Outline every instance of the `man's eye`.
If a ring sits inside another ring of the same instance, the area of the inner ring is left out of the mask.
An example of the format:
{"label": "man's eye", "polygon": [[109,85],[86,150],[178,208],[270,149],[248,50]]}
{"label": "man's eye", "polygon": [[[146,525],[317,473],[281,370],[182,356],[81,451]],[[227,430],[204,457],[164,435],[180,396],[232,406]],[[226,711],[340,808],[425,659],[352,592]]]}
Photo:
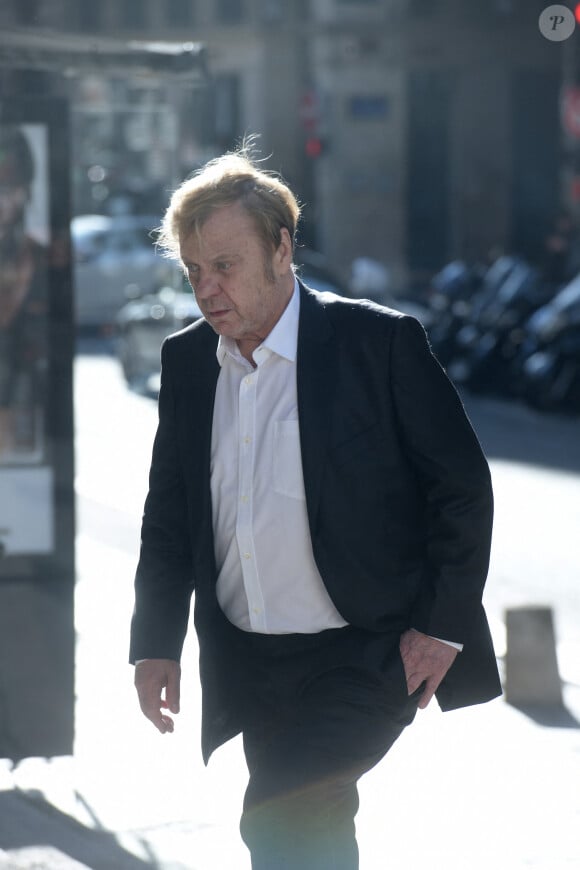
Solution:
{"label": "man's eye", "polygon": [[217,265],[219,270],[222,271],[228,271],[231,267],[231,262],[225,261],[223,262],[219,262]]}

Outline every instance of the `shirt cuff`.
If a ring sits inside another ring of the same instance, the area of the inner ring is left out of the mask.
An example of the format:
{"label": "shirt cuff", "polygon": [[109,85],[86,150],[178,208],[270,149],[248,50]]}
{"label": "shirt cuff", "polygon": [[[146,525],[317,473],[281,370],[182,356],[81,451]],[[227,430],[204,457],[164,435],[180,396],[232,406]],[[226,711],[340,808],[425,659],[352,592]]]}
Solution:
{"label": "shirt cuff", "polygon": [[438,638],[433,637],[433,639],[437,640],[440,642],[452,647],[453,648],[460,652],[463,650],[463,644],[458,643]]}

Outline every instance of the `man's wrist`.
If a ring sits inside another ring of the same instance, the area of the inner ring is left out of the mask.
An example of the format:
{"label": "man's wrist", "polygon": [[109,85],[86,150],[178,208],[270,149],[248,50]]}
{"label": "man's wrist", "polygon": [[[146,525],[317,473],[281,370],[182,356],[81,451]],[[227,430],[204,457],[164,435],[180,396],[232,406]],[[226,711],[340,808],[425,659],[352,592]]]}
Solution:
{"label": "man's wrist", "polygon": [[459,652],[463,651],[463,644],[452,641],[447,640],[429,635],[429,637],[438,641],[453,648]]}
{"label": "man's wrist", "polygon": [[449,646],[460,652],[463,650],[464,644],[453,641],[441,638],[426,634],[425,632],[420,632],[417,628],[412,628],[412,630],[422,634],[427,637]]}

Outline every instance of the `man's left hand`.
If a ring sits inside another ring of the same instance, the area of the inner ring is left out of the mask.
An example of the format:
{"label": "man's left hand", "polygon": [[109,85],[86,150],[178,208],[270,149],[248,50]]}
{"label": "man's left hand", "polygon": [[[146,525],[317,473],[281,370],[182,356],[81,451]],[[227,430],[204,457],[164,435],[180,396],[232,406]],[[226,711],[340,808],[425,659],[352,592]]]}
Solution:
{"label": "man's left hand", "polygon": [[419,709],[426,708],[438,687],[457,656],[457,650],[447,644],[426,635],[413,628],[403,633],[400,639],[400,651],[406,674],[408,694],[412,694],[425,682],[425,687],[418,704]]}

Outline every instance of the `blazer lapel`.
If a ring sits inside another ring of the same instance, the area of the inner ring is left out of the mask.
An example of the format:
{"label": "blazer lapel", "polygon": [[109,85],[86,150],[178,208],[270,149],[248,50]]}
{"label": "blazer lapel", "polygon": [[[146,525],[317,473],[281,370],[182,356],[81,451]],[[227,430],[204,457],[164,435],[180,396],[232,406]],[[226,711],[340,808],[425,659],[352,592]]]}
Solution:
{"label": "blazer lapel", "polygon": [[182,378],[183,392],[179,418],[182,422],[181,431],[184,455],[187,459],[187,476],[191,497],[194,538],[194,554],[198,562],[213,564],[213,539],[210,477],[212,420],[219,366],[216,357],[217,336],[207,327],[201,327],[206,329],[203,342],[197,353],[192,352],[195,344],[188,345],[188,354],[182,365]]}
{"label": "blazer lapel", "polygon": [[301,303],[299,321],[297,359],[297,394],[302,460],[306,499],[311,533],[314,531],[331,422],[336,380],[336,344],[332,341],[333,331],[324,307],[323,297],[300,284]]}

